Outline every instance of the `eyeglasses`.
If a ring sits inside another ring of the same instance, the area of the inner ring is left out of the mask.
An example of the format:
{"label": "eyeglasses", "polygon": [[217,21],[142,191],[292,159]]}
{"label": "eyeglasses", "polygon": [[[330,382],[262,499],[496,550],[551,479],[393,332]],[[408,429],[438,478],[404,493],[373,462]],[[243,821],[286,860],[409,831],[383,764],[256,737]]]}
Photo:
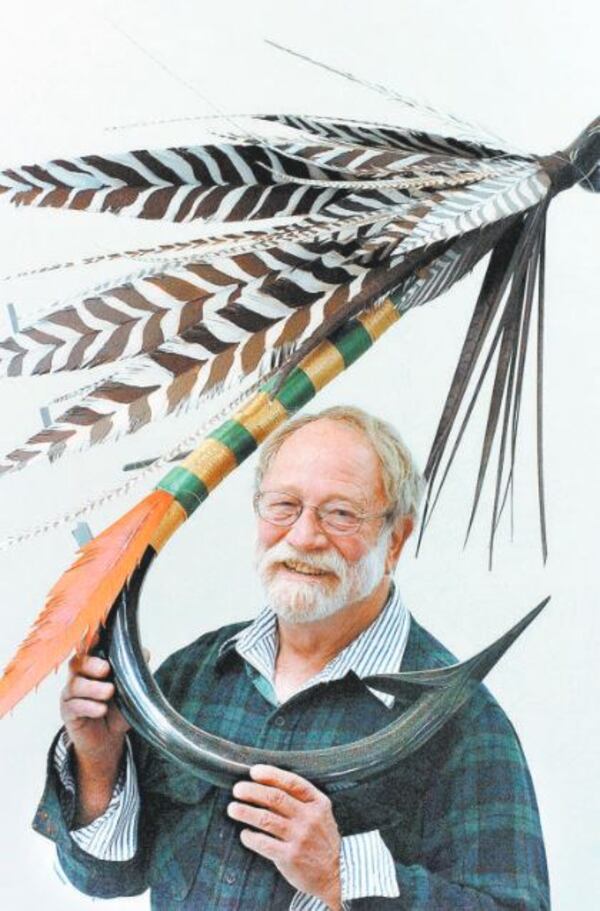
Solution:
{"label": "eyeglasses", "polygon": [[325,503],[318,507],[306,504],[297,496],[283,492],[273,491],[258,492],[254,497],[254,507],[259,517],[275,526],[290,527],[298,520],[304,509],[314,509],[320,524],[324,531],[337,535],[350,535],[357,532],[365,520],[376,518],[391,518],[390,510],[378,513],[361,513],[355,505],[342,501],[333,500]]}

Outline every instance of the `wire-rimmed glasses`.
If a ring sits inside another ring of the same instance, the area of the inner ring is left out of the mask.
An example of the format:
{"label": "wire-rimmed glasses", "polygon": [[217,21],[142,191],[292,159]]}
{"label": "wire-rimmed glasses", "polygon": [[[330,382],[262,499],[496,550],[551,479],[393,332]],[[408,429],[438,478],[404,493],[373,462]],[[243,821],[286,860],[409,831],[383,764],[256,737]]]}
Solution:
{"label": "wire-rimmed glasses", "polygon": [[391,514],[389,510],[373,513],[364,513],[356,505],[343,500],[331,500],[317,506],[306,503],[295,495],[280,491],[261,491],[254,495],[254,507],[259,517],[275,526],[290,527],[298,520],[304,509],[314,509],[323,531],[336,535],[349,535],[357,533],[365,520],[376,518],[389,518]]}

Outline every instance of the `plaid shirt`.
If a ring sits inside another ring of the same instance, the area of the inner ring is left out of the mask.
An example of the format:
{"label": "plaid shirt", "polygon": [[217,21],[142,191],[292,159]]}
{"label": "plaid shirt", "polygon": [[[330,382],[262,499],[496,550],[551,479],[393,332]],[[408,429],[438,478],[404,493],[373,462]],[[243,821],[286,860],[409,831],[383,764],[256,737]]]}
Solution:
{"label": "plaid shirt", "polygon": [[[319,673],[307,680],[302,688],[342,678],[351,670],[360,678],[375,674],[393,673],[400,667],[410,628],[410,616],[403,604],[396,588],[392,586],[386,605],[372,623],[335,656]],[[133,857],[137,850],[137,834],[140,803],[137,774],[130,744],[127,739],[127,754],[125,763],[106,811],[90,824],[72,831],[71,836],[80,848],[100,860],[125,861]],[[393,859],[377,829],[342,838],[340,849],[340,871],[341,893],[343,901],[366,896],[394,897],[399,894]],[[253,621],[222,644],[221,653],[233,643],[238,653],[261,676],[255,678],[255,683],[274,706],[279,704],[274,685],[279,636],[276,614],[266,606]],[[76,780],[72,766],[67,733],[64,729],[55,749],[54,763],[62,784],[75,798]],[[289,911],[327,911],[326,905],[314,896],[299,891],[294,896]],[[369,687],[387,707],[394,704],[394,696]]]}
{"label": "plaid shirt", "polygon": [[[369,897],[351,901],[352,909],[417,909],[421,911],[460,909],[539,911],[549,907],[547,872],[535,796],[519,742],[508,720],[483,686],[473,698],[427,745],[382,777],[332,794],[334,814],[343,836],[378,829],[394,860],[400,895],[395,898]],[[239,826],[225,814],[229,793],[212,786],[163,759],[133,735],[132,740],[141,785],[142,803],[138,851],[132,861],[99,861],[77,847],[69,833],[73,809],[50,760],[46,789],[33,826],[57,842],[61,865],[73,883],[85,893],[106,897],[137,894],[150,886],[153,909],[210,909],[214,911],[288,911],[295,892],[270,862],[244,849],[239,840]],[[167,660],[156,676],[169,701],[191,721],[216,734],[243,743],[274,749],[319,748],[347,742],[376,731],[407,707],[400,698],[388,709],[350,670],[342,679],[324,680],[307,687],[280,706],[274,706],[257,682],[265,679],[236,652],[234,637],[246,624],[237,624],[205,635]],[[454,658],[413,620],[401,668],[408,670],[450,664]]]}

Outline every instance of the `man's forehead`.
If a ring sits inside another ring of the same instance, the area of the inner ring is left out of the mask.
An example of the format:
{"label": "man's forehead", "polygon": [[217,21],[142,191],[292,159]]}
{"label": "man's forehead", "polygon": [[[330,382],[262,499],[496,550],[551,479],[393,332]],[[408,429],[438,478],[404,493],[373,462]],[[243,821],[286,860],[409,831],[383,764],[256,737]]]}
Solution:
{"label": "man's forehead", "polygon": [[350,450],[355,458],[367,459],[376,463],[377,456],[368,438],[362,430],[349,424],[328,418],[322,418],[303,425],[289,435],[284,441],[274,457],[273,461],[281,456],[289,456],[297,452],[302,452],[315,449],[326,457],[331,453],[335,455]]}
{"label": "man's forehead", "polygon": [[275,476],[283,480],[287,477],[310,480],[316,484],[328,482],[357,487],[368,495],[372,489],[381,486],[381,470],[378,457],[369,440],[361,430],[339,421],[323,418],[304,425],[287,437],[273,457],[266,473],[266,477]]}

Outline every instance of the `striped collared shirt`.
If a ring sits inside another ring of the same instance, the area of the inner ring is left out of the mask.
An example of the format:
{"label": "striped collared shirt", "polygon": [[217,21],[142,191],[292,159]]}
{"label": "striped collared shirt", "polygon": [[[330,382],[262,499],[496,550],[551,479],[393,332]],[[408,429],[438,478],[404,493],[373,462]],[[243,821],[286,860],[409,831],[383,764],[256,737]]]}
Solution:
{"label": "striped collared shirt", "polygon": [[[397,672],[401,664],[410,626],[410,617],[394,586],[384,608],[370,625],[330,661],[322,671],[305,682],[298,691],[323,683],[343,678],[351,670],[360,678],[372,675]],[[273,686],[278,645],[277,619],[275,614],[269,607],[265,607],[253,622],[224,643],[221,651],[225,651],[234,641],[237,652]],[[394,702],[394,696],[369,688],[389,708]]]}
{"label": "striped collared shirt", "polygon": [[[397,589],[392,585],[387,603],[372,623],[330,661],[322,671],[305,682],[298,691],[326,682],[341,679],[351,670],[359,677],[397,672],[400,668],[410,628],[410,615],[402,603]],[[101,860],[125,861],[133,857],[137,849],[137,827],[140,803],[136,771],[128,744],[125,772],[118,782],[106,812],[87,826],[71,832],[72,838],[82,850]],[[343,902],[369,896],[397,897],[399,893],[393,858],[377,829],[341,839],[340,870]],[[275,665],[278,647],[277,615],[267,606],[259,614],[254,621],[225,642],[221,650],[234,647],[238,653],[260,676],[269,687],[261,692],[274,703],[278,702],[274,687]],[[57,743],[54,762],[64,787],[74,794],[75,784],[69,761],[68,740],[64,731]],[[306,893],[296,892],[289,911],[324,911],[326,905]],[[372,693],[388,707],[393,705],[394,697],[370,687]]]}

